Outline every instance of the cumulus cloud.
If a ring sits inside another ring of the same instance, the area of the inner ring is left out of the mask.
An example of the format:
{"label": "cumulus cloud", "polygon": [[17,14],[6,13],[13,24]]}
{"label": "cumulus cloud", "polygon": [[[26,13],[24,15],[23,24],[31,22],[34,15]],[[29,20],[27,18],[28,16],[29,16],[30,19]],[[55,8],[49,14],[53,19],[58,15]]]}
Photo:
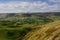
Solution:
{"label": "cumulus cloud", "polygon": [[48,0],[52,2],[59,3],[60,1],[60,0]]}
{"label": "cumulus cloud", "polygon": [[52,12],[56,11],[60,9],[60,6],[58,4],[50,5],[48,3],[39,1],[35,2],[28,2],[24,1],[26,2],[22,1],[20,2],[11,2],[4,4],[5,3],[0,3],[0,13],[4,13],[2,12],[6,13],[9,12],[7,13],[12,13],[15,12],[13,13],[25,12]]}

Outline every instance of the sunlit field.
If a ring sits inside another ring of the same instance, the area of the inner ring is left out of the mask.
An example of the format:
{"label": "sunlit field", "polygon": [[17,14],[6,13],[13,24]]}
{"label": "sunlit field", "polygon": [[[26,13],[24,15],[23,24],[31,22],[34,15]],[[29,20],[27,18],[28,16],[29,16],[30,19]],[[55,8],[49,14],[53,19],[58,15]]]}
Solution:
{"label": "sunlit field", "polygon": [[[39,15],[38,16],[39,12],[38,14],[36,13],[34,14],[21,14],[17,13],[19,14],[15,13],[10,13],[12,14],[0,14],[1,15],[0,18],[0,40],[60,40],[60,16],[56,15],[58,16],[54,15],[53,15],[47,14],[49,15],[43,14],[44,15]],[[36,14],[37,14],[37,15],[34,15]]]}

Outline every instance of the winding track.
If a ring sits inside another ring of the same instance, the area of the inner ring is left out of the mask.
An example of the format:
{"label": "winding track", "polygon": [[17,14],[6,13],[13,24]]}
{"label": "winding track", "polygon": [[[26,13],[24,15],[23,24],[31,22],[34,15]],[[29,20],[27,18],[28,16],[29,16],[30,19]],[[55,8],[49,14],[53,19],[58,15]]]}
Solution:
{"label": "winding track", "polygon": [[60,40],[60,20],[47,24],[43,25],[43,27],[41,27],[41,28],[31,32],[26,35],[23,39],[24,40]]}

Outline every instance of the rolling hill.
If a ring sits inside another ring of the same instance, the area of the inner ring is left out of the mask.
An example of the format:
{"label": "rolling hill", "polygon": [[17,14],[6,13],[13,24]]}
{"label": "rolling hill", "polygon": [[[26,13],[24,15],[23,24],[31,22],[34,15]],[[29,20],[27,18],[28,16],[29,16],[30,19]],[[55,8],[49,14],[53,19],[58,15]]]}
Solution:
{"label": "rolling hill", "polygon": [[24,38],[23,40],[60,40],[60,20],[58,21],[57,21],[47,24],[44,25],[40,28],[28,33]]}
{"label": "rolling hill", "polygon": [[[48,13],[1,13],[0,16],[0,40],[56,40],[60,40],[59,38],[60,38],[59,34],[60,36],[60,12],[51,12],[53,13],[50,12]],[[58,20],[59,20],[59,21],[58,22]],[[55,38],[56,38],[57,39],[55,39]]]}
{"label": "rolling hill", "polygon": [[18,15],[18,17],[22,16],[26,17],[27,16],[28,17],[32,15],[37,16],[43,15],[44,16],[60,16],[60,12],[46,12],[44,13],[38,12],[34,13],[0,13],[0,18],[4,17],[2,18],[9,17],[14,17],[12,16],[17,17]]}

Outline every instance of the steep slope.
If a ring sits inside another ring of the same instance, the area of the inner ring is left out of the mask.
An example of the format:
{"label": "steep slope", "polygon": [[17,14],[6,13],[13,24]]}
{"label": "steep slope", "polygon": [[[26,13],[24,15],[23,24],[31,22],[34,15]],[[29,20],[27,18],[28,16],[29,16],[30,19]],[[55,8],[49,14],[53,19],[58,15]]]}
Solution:
{"label": "steep slope", "polygon": [[25,36],[23,40],[60,40],[60,20],[52,23],[51,23],[43,25],[42,28],[36,29],[36,30],[29,33]]}

